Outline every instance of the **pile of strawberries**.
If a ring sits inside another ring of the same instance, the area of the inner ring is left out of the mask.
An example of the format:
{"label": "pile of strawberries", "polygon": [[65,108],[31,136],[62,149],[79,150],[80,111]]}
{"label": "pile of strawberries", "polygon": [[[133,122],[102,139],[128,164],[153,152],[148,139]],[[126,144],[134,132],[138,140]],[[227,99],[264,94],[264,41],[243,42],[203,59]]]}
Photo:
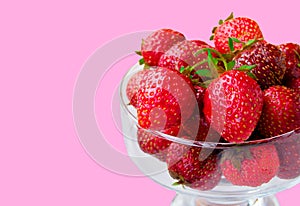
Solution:
{"label": "pile of strawberries", "polygon": [[[284,179],[292,179],[300,176],[300,138],[297,132],[287,135],[287,133],[300,128],[300,45],[293,43],[287,43],[279,45],[273,45],[264,38],[259,26],[254,20],[244,17],[234,18],[232,14],[225,20],[220,20],[218,26],[214,28],[212,38],[214,47],[201,40],[187,40],[182,33],[169,29],[161,29],[154,32],[141,41],[141,51],[136,52],[143,57],[139,62],[144,68],[133,75],[127,85],[126,92],[132,106],[137,109],[138,129],[137,137],[141,150],[167,163],[170,176],[177,180],[176,184],[182,184],[195,189],[204,190],[209,190],[215,187],[221,179],[222,173],[233,185],[252,186],[259,186],[270,181],[275,176]],[[187,140],[196,141],[222,143],[228,142],[235,146],[224,149],[209,148],[190,146],[173,142],[150,131],[156,131]],[[245,141],[260,140],[283,135],[284,133],[285,138],[276,137],[274,142],[241,147]]]}

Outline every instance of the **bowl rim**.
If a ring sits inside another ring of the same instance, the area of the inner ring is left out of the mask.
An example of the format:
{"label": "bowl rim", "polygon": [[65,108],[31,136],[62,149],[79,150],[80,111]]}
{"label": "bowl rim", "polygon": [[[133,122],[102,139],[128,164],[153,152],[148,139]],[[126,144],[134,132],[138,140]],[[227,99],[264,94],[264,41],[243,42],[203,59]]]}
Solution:
{"label": "bowl rim", "polygon": [[169,140],[169,141],[178,143],[190,146],[210,148],[218,149],[222,149],[230,147],[239,146],[248,146],[252,145],[265,143],[269,143],[280,140],[285,139],[295,134],[299,134],[300,136],[300,127],[290,131],[283,134],[277,135],[272,137],[255,140],[247,140],[243,142],[239,143],[223,142],[215,142],[203,141],[187,139],[180,137],[169,135],[156,130],[142,128],[138,123],[138,121],[136,115],[131,112],[128,107],[132,106],[128,104],[124,98],[127,95],[124,93],[122,93],[122,91],[126,91],[125,79],[130,75],[142,70],[142,66],[137,63],[131,67],[125,74],[123,77],[119,86],[119,91],[121,108],[128,113],[130,117],[136,124],[138,128],[150,133],[158,137],[160,137]]}

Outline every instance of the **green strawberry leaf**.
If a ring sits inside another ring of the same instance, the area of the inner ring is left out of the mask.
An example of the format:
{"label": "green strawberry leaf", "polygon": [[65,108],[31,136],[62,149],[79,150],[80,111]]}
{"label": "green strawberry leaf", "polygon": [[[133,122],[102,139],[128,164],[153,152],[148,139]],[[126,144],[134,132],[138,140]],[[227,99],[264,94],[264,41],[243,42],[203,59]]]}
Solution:
{"label": "green strawberry leaf", "polygon": [[181,181],[177,182],[175,182],[171,185],[174,186],[178,186],[183,184],[179,182]]}
{"label": "green strawberry leaf", "polygon": [[248,41],[247,41],[244,46],[245,47],[249,47],[253,45],[255,43],[259,41],[256,39],[252,39]]}
{"label": "green strawberry leaf", "polygon": [[211,35],[209,39],[209,40],[213,40],[214,39],[214,35]]}
{"label": "green strawberry leaf", "polygon": [[237,70],[242,71],[249,71],[256,67],[256,65],[244,65],[240,66]]}
{"label": "green strawberry leaf", "polygon": [[141,65],[145,64],[145,62],[144,58],[141,58],[139,61],[139,65]]}
{"label": "green strawberry leaf", "polygon": [[181,72],[179,73],[183,73],[185,69],[185,68],[186,67],[182,66],[179,71]]}
{"label": "green strawberry leaf", "polygon": [[255,76],[256,75],[250,72],[245,73],[250,77],[255,80],[257,80],[257,77]]}
{"label": "green strawberry leaf", "polygon": [[234,60],[227,63],[227,68],[228,70],[232,70],[233,69],[235,65],[235,61]]}
{"label": "green strawberry leaf", "polygon": [[228,44],[231,52],[235,51],[234,50],[233,39],[229,37],[228,40]]}
{"label": "green strawberry leaf", "polygon": [[234,15],[232,11],[230,14],[224,21],[227,21],[234,18]]}
{"label": "green strawberry leaf", "polygon": [[229,38],[231,38],[233,42],[239,43],[243,43],[243,42],[236,38],[232,37]]}
{"label": "green strawberry leaf", "polygon": [[213,57],[211,51],[212,50],[209,50],[207,51],[208,55],[208,62],[211,62],[214,66],[218,64],[218,60]]}
{"label": "green strawberry leaf", "polygon": [[142,55],[141,52],[142,51],[135,51],[136,54],[140,56]]}
{"label": "green strawberry leaf", "polygon": [[197,69],[196,74],[200,76],[207,77],[211,78],[212,76],[212,74],[210,70],[206,69],[200,69],[202,70],[198,70]]}
{"label": "green strawberry leaf", "polygon": [[296,65],[298,66],[299,67],[300,67],[300,63]]}
{"label": "green strawberry leaf", "polygon": [[224,22],[221,18],[218,23],[220,25],[222,25]]}

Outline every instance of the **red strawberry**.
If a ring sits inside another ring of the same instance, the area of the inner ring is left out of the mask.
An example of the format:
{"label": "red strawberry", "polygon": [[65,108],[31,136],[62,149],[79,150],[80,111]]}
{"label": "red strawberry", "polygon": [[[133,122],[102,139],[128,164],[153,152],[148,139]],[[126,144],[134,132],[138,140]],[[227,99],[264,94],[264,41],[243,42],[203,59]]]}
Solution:
{"label": "red strawberry", "polygon": [[235,68],[236,69],[244,65],[256,65],[251,71],[256,77],[258,82],[262,89],[265,89],[273,85],[278,85],[282,84],[282,81],[286,70],[285,65],[285,55],[274,45],[264,42],[257,42],[249,48],[243,51],[237,55],[234,59],[236,61]]}
{"label": "red strawberry", "polygon": [[288,81],[293,78],[300,78],[300,55],[299,57],[300,51],[300,47],[298,44],[290,43],[285,43],[287,44],[282,44],[278,46],[281,51],[285,54],[286,58],[286,62],[285,67],[286,65],[286,70],[284,79],[287,81]]}
{"label": "red strawberry", "polygon": [[159,60],[161,56],[162,55],[167,51],[175,44],[181,41],[185,40],[185,36],[179,32],[171,29],[161,29],[156,31],[151,34],[145,39],[142,41],[141,48],[141,54],[143,57],[146,64],[150,66],[157,66]]}
{"label": "red strawberry", "polygon": [[299,133],[293,133],[292,135],[286,138],[283,138],[282,141],[278,141],[276,145],[280,162],[280,167],[277,176],[282,179],[292,179],[297,177],[300,176],[300,138]]}
{"label": "red strawberry", "polygon": [[238,143],[247,140],[255,128],[260,116],[263,102],[262,97],[262,92],[256,81],[251,78],[244,72],[235,70],[231,70],[222,74],[220,77],[212,82],[207,89],[204,98],[204,113],[206,117],[211,123],[211,125],[226,141]]}
{"label": "red strawberry", "polygon": [[264,102],[262,114],[259,121],[258,125],[258,129],[261,134],[266,137],[270,137],[286,133],[299,127],[300,127],[300,93],[292,90],[283,86],[273,86],[264,91],[264,95],[263,100]]}
{"label": "red strawberry", "polygon": [[223,174],[228,181],[235,185],[256,187],[268,182],[277,174],[279,167],[279,160],[278,155],[276,149],[274,145],[258,145],[247,148],[240,147],[235,149],[225,150],[222,155],[221,162],[221,166]]}
{"label": "red strawberry", "polygon": [[[163,137],[157,136],[148,131],[146,131],[142,128],[138,128],[137,136],[139,145],[142,151],[146,153],[154,156],[162,161],[165,161],[167,153],[167,150],[171,143],[172,142],[168,140]],[[161,132],[169,135],[176,136],[178,135],[180,128],[179,126],[174,126],[167,129],[160,131]]]}
{"label": "red strawberry", "polygon": [[[161,57],[158,64],[159,66],[166,67],[170,69],[174,69],[180,71],[182,67],[186,68],[189,66],[191,67],[200,62],[207,59],[207,54],[203,53],[199,54],[200,55],[195,55],[198,51],[204,48],[211,48],[211,46],[210,46],[204,42],[199,40],[186,40],[180,42],[176,44],[172,47],[163,55]],[[187,74],[188,76],[193,75],[191,76],[195,75],[193,79],[197,79],[198,82],[201,82],[206,79],[200,79],[202,78],[194,73],[198,70],[205,69],[209,69],[208,63],[204,63],[194,68],[192,72]]]}
{"label": "red strawberry", "polygon": [[168,169],[170,174],[173,178],[178,180],[177,184],[185,185],[195,189],[202,190],[209,190],[214,188],[219,182],[221,178],[221,173],[217,163],[218,157],[212,150],[208,151],[204,151],[199,147],[192,147],[176,143],[172,143],[169,148],[166,161],[168,165]]}
{"label": "red strawberry", "polygon": [[194,87],[196,94],[196,98],[198,103],[199,109],[200,110],[202,111],[203,107],[203,101],[206,88],[203,87],[198,85],[194,85]]}
{"label": "red strawberry", "polygon": [[300,78],[294,78],[292,79],[291,79],[287,81],[286,80],[285,86],[287,86],[287,87],[295,90],[299,92],[300,92]]}
{"label": "red strawberry", "polygon": [[[215,48],[220,52],[224,54],[232,52],[229,47],[228,40],[230,38],[235,38],[242,42],[248,42],[249,40],[258,39],[256,40],[263,38],[263,35],[260,29],[258,24],[253,20],[245,17],[241,17],[233,18],[233,16],[231,16],[225,20],[220,22],[222,24],[212,30],[214,33],[212,37],[215,45]],[[234,42],[233,47],[234,45],[234,50],[238,50],[242,48],[244,46],[240,43],[238,43]]]}
{"label": "red strawberry", "polygon": [[138,91],[138,105],[137,109],[138,123],[142,128],[160,130],[168,128],[184,123],[190,116],[192,114],[197,103],[192,83],[189,79],[177,71],[159,67],[155,69],[150,69],[145,72],[142,78],[140,87]]}
{"label": "red strawberry", "polygon": [[141,70],[134,74],[129,80],[126,87],[126,94],[130,102],[130,104],[134,106],[135,107],[137,107],[137,93],[140,86],[140,82],[143,76],[146,72],[145,70]]}
{"label": "red strawberry", "polygon": [[204,55],[200,56],[202,55],[195,56],[195,53],[203,48],[206,48],[210,46],[206,44],[207,43],[201,41],[195,40],[186,40],[179,42],[172,47],[163,55],[161,57],[158,64],[159,66],[166,67],[173,69],[180,70],[181,67],[193,66],[194,65],[202,60],[203,60]]}
{"label": "red strawberry", "polygon": [[221,136],[212,128],[211,128],[209,123],[206,119],[202,111],[195,110],[195,111],[192,115],[183,125],[183,129],[190,139],[200,141],[213,142],[217,142],[220,140]]}

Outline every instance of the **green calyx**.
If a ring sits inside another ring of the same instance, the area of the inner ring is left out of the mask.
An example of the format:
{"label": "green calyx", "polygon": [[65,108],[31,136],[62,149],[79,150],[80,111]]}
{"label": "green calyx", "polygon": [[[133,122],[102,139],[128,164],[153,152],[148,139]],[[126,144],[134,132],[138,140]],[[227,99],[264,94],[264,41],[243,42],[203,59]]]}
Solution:
{"label": "green calyx", "polygon": [[244,160],[248,159],[252,159],[253,157],[249,148],[238,148],[227,151],[222,155],[221,160],[221,164],[222,164],[226,161],[230,161],[234,168],[238,170],[239,172],[242,168],[242,164]]}
{"label": "green calyx", "polygon": [[185,182],[184,178],[180,175],[178,177],[179,180],[178,181],[173,183],[172,185],[174,186],[178,186],[181,185],[185,190],[185,185],[184,187]]}
{"label": "green calyx", "polygon": [[[212,48],[203,48],[195,53],[195,55],[198,55],[204,52],[208,53],[207,54],[207,59],[204,60],[196,64],[191,68],[194,68],[202,64],[207,63],[208,63],[209,67],[209,69],[205,69],[199,70],[196,72],[198,75],[212,78],[216,78],[221,74],[234,68],[236,64],[235,60],[232,60],[232,58],[229,60],[226,58],[227,56],[223,54]],[[256,67],[256,65],[243,65],[238,68],[234,69],[236,70],[243,71],[247,73],[251,78],[256,79],[256,76],[250,71]],[[206,87],[211,81],[209,82],[205,82],[203,86]],[[236,41],[234,38],[232,41]],[[222,65],[224,66],[219,66]]]}
{"label": "green calyx", "polygon": [[[221,53],[216,50],[212,48],[203,48],[195,53],[195,55],[198,55],[204,52],[207,52],[207,61],[205,62],[209,62],[208,63],[211,71],[213,69],[218,71],[218,73],[223,73],[225,67],[225,71],[229,71],[230,70],[234,67],[235,63],[234,61],[227,62],[227,61]],[[221,62],[222,62],[224,66],[224,68],[223,68],[218,65],[220,61]],[[213,53],[216,54],[217,57],[216,58],[212,55]],[[202,64],[202,62],[200,62],[195,65],[199,64]]]}
{"label": "green calyx", "polygon": [[[264,39],[262,38],[256,39],[252,39],[246,42],[244,42],[238,39],[239,38],[229,37],[228,40],[228,45],[230,49],[230,53],[226,54],[225,55],[227,59],[231,59],[235,56],[240,52],[250,47],[259,41],[261,41]],[[240,49],[235,49],[234,47],[234,43],[242,44],[242,48]]]}

